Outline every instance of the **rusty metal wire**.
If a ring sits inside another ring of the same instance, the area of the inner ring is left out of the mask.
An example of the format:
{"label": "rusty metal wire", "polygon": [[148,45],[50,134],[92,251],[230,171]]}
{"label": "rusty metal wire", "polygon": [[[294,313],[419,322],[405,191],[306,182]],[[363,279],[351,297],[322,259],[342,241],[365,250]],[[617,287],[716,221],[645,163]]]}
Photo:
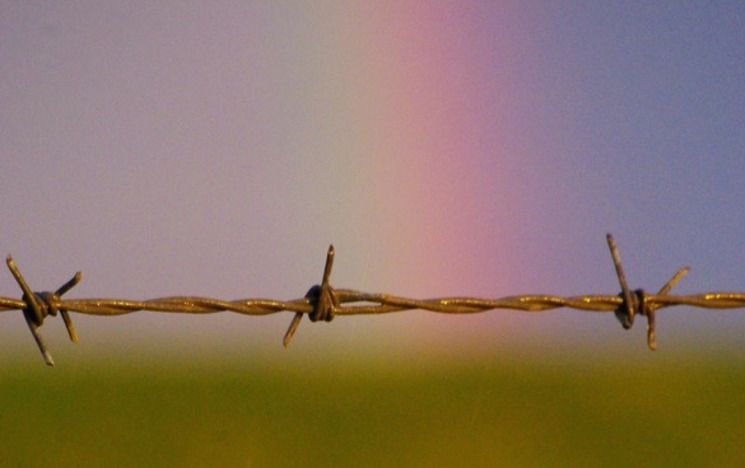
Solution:
{"label": "rusty metal wire", "polygon": [[714,292],[692,295],[669,295],[670,290],[690,271],[687,267],[682,268],[655,294],[649,294],[640,289],[631,291],[628,287],[617,246],[612,236],[608,233],[607,240],[622,293],[615,295],[588,295],[567,297],[537,294],[487,299],[471,297],[449,297],[429,299],[414,299],[379,293],[369,293],[348,289],[335,289],[329,284],[335,252],[333,246],[329,246],[321,284],[313,286],[303,298],[288,301],[256,298],[229,301],[198,296],[176,296],[137,301],[122,299],[64,299],[60,298],[83,278],[80,272],[54,292],[32,292],[11,256],[7,257],[6,264],[24,293],[21,300],[0,296],[0,311],[21,310],[46,363],[53,367],[54,362],[39,332],[45,318],[61,314],[72,342],[78,342],[78,336],[69,316],[70,312],[102,316],[114,316],[140,311],[201,314],[229,311],[247,315],[266,315],[286,311],[295,313],[283,340],[284,346],[288,346],[305,314],[312,321],[330,321],[336,316],[382,314],[416,309],[449,314],[471,314],[496,309],[508,309],[536,312],[565,308],[594,312],[613,312],[626,330],[632,327],[636,315],[647,316],[647,341],[650,349],[656,349],[655,312],[660,309],[675,306],[689,306],[712,309],[745,308],[745,292]]}

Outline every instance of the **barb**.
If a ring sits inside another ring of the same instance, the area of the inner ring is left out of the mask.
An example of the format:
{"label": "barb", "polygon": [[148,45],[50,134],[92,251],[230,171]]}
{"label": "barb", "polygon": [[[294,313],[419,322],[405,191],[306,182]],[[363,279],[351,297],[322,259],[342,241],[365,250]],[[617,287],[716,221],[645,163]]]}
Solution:
{"label": "barb", "polygon": [[333,246],[329,246],[321,284],[311,287],[303,298],[287,301],[257,298],[228,301],[214,298],[191,296],[174,296],[139,301],[122,299],[64,299],[60,298],[82,279],[80,271],[55,292],[32,292],[12,258],[8,256],[6,264],[24,293],[21,300],[0,296],[0,311],[21,310],[47,364],[51,367],[54,363],[39,332],[45,318],[60,312],[72,341],[77,342],[78,338],[69,316],[69,312],[102,316],[116,316],[141,311],[205,314],[227,311],[253,316],[290,312],[295,314],[283,339],[285,347],[289,345],[304,315],[308,315],[311,321],[330,321],[336,316],[366,315],[383,314],[417,309],[448,314],[471,314],[497,309],[507,309],[531,312],[539,312],[562,308],[568,308],[591,312],[613,312],[624,328],[630,329],[636,315],[647,316],[647,338],[649,349],[656,349],[656,312],[661,309],[676,306],[688,306],[711,309],[745,308],[745,292],[714,292],[692,295],[669,295],[670,290],[690,271],[688,267],[681,268],[656,294],[648,294],[639,289],[633,291],[629,289],[623,269],[618,248],[612,236],[608,233],[607,240],[622,293],[615,295],[602,295],[562,296],[535,294],[488,299],[471,297],[449,297],[429,299],[414,299],[386,294],[368,293],[350,289],[336,289],[331,286],[330,279],[335,252]]}

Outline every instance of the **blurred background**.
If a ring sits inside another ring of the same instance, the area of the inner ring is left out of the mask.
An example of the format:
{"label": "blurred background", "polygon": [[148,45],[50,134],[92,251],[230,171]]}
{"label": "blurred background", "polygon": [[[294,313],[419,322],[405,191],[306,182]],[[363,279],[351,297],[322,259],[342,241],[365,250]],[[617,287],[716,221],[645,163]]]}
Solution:
{"label": "blurred background", "polygon": [[[419,297],[470,295],[493,298],[526,293],[570,295],[619,291],[604,234],[615,234],[631,286],[656,291],[681,265],[693,268],[676,293],[745,289],[745,217],[740,215],[745,194],[745,6],[740,2],[171,2],[0,2],[0,253],[12,254],[34,290],[55,289],[80,269],[85,279],[68,297],[152,298],[172,295],[296,299],[320,281],[327,246],[336,245],[333,286]],[[0,464],[214,464],[260,466],[276,464],[504,464],[741,463],[745,380],[745,313],[676,308],[658,316],[658,352],[646,351],[644,323],[625,332],[611,315],[564,310],[535,314],[507,311],[461,316],[415,312],[302,324],[289,350],[280,345],[291,314],[255,318],[226,313],[203,316],[140,313],[112,318],[73,315],[82,343],[71,345],[60,319],[48,321],[42,330],[58,367],[46,370],[19,312],[0,313],[0,426],[3,437]],[[0,296],[21,296],[9,272],[0,283]]]}

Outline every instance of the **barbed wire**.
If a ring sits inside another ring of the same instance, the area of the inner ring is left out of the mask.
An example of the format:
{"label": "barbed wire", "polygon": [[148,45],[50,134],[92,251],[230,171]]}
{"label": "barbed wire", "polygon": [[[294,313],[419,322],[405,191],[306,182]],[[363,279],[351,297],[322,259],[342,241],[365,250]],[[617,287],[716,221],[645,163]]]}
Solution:
{"label": "barbed wire", "polygon": [[329,247],[321,283],[310,288],[303,298],[287,301],[257,298],[228,300],[194,296],[173,296],[139,301],[123,299],[62,299],[62,296],[81,281],[83,273],[79,272],[54,292],[32,292],[12,257],[8,255],[6,264],[23,292],[21,300],[0,296],[0,312],[20,309],[47,365],[54,366],[54,361],[39,331],[46,317],[61,314],[71,341],[78,343],[78,335],[69,315],[70,312],[101,316],[116,316],[142,311],[201,314],[229,311],[252,316],[265,315],[288,311],[295,314],[283,338],[284,347],[289,345],[305,314],[312,321],[330,321],[336,316],[382,314],[416,309],[449,314],[471,314],[497,309],[509,309],[532,312],[564,308],[593,312],[613,312],[625,329],[630,329],[637,315],[647,316],[647,342],[651,350],[656,349],[656,310],[674,306],[689,306],[711,309],[745,308],[745,292],[713,292],[691,295],[669,295],[670,291],[690,270],[684,266],[655,294],[650,294],[641,289],[631,290],[628,286],[622,265],[618,248],[611,234],[607,234],[607,240],[622,293],[615,295],[588,295],[564,297],[560,296],[535,294],[486,299],[473,297],[448,297],[429,299],[414,299],[379,293],[368,293],[350,289],[336,289],[331,286],[330,279],[335,253],[333,245]]}

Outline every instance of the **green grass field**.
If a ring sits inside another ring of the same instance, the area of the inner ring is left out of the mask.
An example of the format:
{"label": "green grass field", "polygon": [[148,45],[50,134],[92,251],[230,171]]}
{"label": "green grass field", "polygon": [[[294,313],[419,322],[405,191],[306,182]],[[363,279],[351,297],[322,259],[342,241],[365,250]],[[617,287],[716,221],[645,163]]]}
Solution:
{"label": "green grass field", "polygon": [[264,363],[234,359],[188,365],[100,362],[47,369],[39,362],[20,365],[5,364],[0,372],[0,462],[4,466],[366,466],[390,465],[407,466],[634,466],[743,466],[745,459],[745,359],[734,352],[724,357],[691,359],[654,357],[639,363],[555,357],[550,360],[520,356],[434,363],[416,359],[405,364],[380,361],[331,362],[324,366],[296,360]]}

